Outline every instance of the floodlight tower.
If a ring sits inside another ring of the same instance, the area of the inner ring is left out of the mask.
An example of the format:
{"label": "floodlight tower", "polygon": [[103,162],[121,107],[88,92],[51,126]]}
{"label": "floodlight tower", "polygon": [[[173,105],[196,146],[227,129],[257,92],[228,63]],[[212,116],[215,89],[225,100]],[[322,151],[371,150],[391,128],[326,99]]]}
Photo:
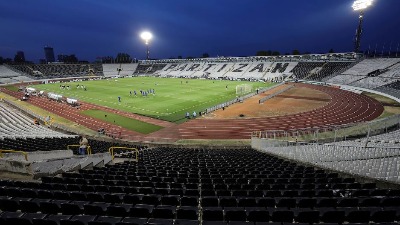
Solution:
{"label": "floodlight tower", "polygon": [[358,27],[356,31],[354,47],[354,52],[358,53],[360,49],[360,45],[362,33],[362,25],[364,14],[365,9],[372,5],[373,0],[357,0],[353,3],[352,7],[354,10],[355,11],[359,11],[359,22]]}
{"label": "floodlight tower", "polygon": [[141,38],[145,41],[146,47],[146,60],[149,60],[149,42],[152,37],[152,34],[150,32],[146,31],[142,32],[140,36],[141,36]]}

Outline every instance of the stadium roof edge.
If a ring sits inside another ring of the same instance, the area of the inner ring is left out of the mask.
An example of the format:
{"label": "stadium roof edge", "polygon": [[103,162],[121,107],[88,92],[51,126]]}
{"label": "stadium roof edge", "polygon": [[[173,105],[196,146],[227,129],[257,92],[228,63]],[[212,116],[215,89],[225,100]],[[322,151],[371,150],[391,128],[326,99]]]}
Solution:
{"label": "stadium roof edge", "polygon": [[171,63],[194,62],[235,62],[258,61],[292,61],[315,60],[345,60],[347,61],[352,60],[354,61],[363,58],[363,54],[352,52],[348,52],[346,53],[338,53],[316,54],[294,55],[265,56],[259,56],[237,57],[224,57],[204,58],[182,59],[170,59],[148,60],[140,60],[139,63],[144,64],[167,63]]}

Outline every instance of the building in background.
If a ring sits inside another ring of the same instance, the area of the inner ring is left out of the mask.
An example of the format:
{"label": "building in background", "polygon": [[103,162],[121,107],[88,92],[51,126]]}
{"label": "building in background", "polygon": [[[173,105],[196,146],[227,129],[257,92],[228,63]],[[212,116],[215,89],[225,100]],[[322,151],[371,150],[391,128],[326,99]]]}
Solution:
{"label": "building in background", "polygon": [[24,53],[23,51],[17,51],[17,52],[14,58],[14,62],[25,62],[25,58]]}
{"label": "building in background", "polygon": [[76,54],[67,55],[63,54],[59,54],[57,57],[57,61],[59,62],[68,63],[76,63],[78,62],[78,58],[74,55]]}
{"label": "building in background", "polygon": [[55,59],[54,52],[53,48],[49,46],[45,46],[44,49],[46,62],[48,63],[51,62],[55,62]]}

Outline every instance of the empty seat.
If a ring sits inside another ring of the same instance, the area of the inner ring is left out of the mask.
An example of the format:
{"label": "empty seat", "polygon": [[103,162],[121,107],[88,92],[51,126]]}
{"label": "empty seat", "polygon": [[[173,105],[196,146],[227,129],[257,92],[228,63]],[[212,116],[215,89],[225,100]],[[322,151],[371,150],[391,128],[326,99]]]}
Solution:
{"label": "empty seat", "polygon": [[201,200],[201,206],[204,207],[215,207],[219,206],[219,202],[218,197],[214,197],[208,196],[207,197],[203,197]]}
{"label": "empty seat", "polygon": [[381,205],[381,199],[379,198],[368,198],[360,200],[359,205],[361,207],[376,207]]}
{"label": "empty seat", "polygon": [[304,199],[299,199],[297,203],[297,207],[302,208],[314,208],[317,204],[317,199],[310,198],[306,198]]}
{"label": "empty seat", "polygon": [[153,210],[154,206],[141,204],[138,204],[136,205],[130,209],[129,215],[132,217],[145,218],[151,217],[150,216]]}
{"label": "empty seat", "polygon": [[276,204],[274,199],[272,198],[259,198],[257,201],[258,206],[263,207],[273,207],[271,208],[275,207],[275,203]]}
{"label": "empty seat", "polygon": [[18,210],[19,210],[19,202],[13,199],[7,198],[3,199],[0,199],[0,208],[2,211],[6,211],[15,212]]}
{"label": "empty seat", "polygon": [[8,218],[4,221],[1,221],[1,224],[8,225],[32,225],[32,221],[26,218],[20,217],[17,217],[13,218]]}
{"label": "empty seat", "polygon": [[319,221],[319,211],[300,211],[296,216],[295,220],[300,223],[310,223],[310,224],[314,223],[318,223]]}
{"label": "empty seat", "polygon": [[[264,196],[267,197],[281,197],[281,191],[275,190],[269,190],[265,192]],[[282,190],[284,188],[283,186]]]}
{"label": "empty seat", "polygon": [[173,219],[175,215],[176,207],[174,206],[157,206],[153,211],[153,217],[155,218],[172,219]]}
{"label": "empty seat", "polygon": [[35,218],[32,220],[33,224],[34,225],[56,225],[60,224],[60,221],[63,220],[68,220],[73,216],[69,215],[49,215],[48,217],[44,218]]}
{"label": "empty seat", "polygon": [[123,195],[121,194],[116,194],[112,193],[110,194],[106,193],[105,195],[104,193],[104,198],[105,202],[112,203],[122,203]]}
{"label": "empty seat", "polygon": [[317,192],[317,196],[320,197],[333,197],[334,195],[332,190],[321,190]]}
{"label": "empty seat", "polygon": [[292,211],[280,210],[276,210],[278,211],[274,211],[272,214],[271,220],[274,222],[285,222],[292,223],[294,218],[294,212]]}
{"label": "empty seat", "polygon": [[185,207],[183,206],[178,209],[176,213],[177,215],[177,219],[197,220],[198,218],[198,211],[196,207]]}
{"label": "empty seat", "polygon": [[87,204],[83,206],[84,208],[84,213],[87,215],[106,215],[106,211],[107,207],[111,204],[107,203],[90,203],[92,204]]}
{"label": "empty seat", "polygon": [[387,197],[382,200],[381,205],[384,207],[399,207],[400,205],[400,198],[398,197]]}
{"label": "empty seat", "polygon": [[147,218],[128,217],[125,217],[122,221],[116,224],[117,225],[129,224],[144,225],[147,223]]}
{"label": "empty seat", "polygon": [[141,203],[141,200],[142,196],[140,195],[130,194],[126,194],[123,198],[123,202],[127,204],[133,204],[133,205]]}
{"label": "empty seat", "polygon": [[[185,194],[187,196],[199,196],[199,190],[195,189],[186,189]],[[177,190],[176,189],[175,193],[181,195],[182,197],[183,193],[181,189],[181,191]],[[170,192],[170,194],[173,194],[174,193],[172,189]]]}
{"label": "empty seat", "polygon": [[282,198],[284,199],[280,199],[277,203],[276,206],[278,207],[295,208],[296,206],[296,199],[292,198]]}
{"label": "empty seat", "polygon": [[319,199],[318,204],[317,202],[317,207],[331,207],[333,208],[337,206],[337,201],[336,199],[326,198],[322,198],[324,199]]}
{"label": "empty seat", "polygon": [[180,200],[181,206],[197,206],[198,204],[198,198],[193,196],[183,196]]}
{"label": "empty seat", "polygon": [[225,220],[230,221],[246,221],[247,217],[246,211],[242,209],[238,208],[236,209],[225,209]]}
{"label": "empty seat", "polygon": [[178,206],[179,204],[179,202],[180,196],[172,195],[165,195],[167,196],[162,196],[161,199],[161,204],[163,205],[167,205]]}
{"label": "empty seat", "polygon": [[115,204],[107,207],[107,212],[105,213],[109,216],[121,217],[125,217],[129,215],[130,209],[133,206],[129,204]]}
{"label": "empty seat", "polygon": [[82,214],[84,211],[83,205],[90,203],[88,202],[66,202],[68,203],[63,203],[59,206],[61,206],[61,213],[65,215],[75,215]]}
{"label": "empty seat", "polygon": [[347,198],[340,200],[338,204],[337,203],[337,207],[358,207],[358,199],[354,198]]}
{"label": "empty seat", "polygon": [[122,220],[122,218],[120,217],[101,216],[98,216],[95,221],[90,221],[89,220],[88,225],[114,225]]}
{"label": "empty seat", "polygon": [[215,190],[211,189],[204,189],[206,190],[202,190],[201,193],[202,196],[215,196],[217,195]]}
{"label": "empty seat", "polygon": [[268,211],[264,209],[255,209],[253,210],[247,210],[248,214],[248,219],[249,221],[258,222],[265,222],[269,221],[270,217],[269,216],[269,211]]}
{"label": "empty seat", "polygon": [[236,198],[232,197],[221,197],[219,200],[221,208],[222,207],[237,207],[237,202]]}
{"label": "empty seat", "polygon": [[197,220],[192,220],[180,219],[176,219],[174,223],[176,225],[198,225],[201,223]]}
{"label": "empty seat", "polygon": [[144,195],[142,198],[142,202],[143,204],[152,205],[156,206],[161,204],[161,196],[157,195]]}
{"label": "empty seat", "polygon": [[76,215],[71,218],[67,220],[60,220],[60,225],[86,225],[89,223],[87,222],[93,221],[95,220],[97,216],[89,215]]}
{"label": "empty seat", "polygon": [[351,223],[368,223],[370,220],[370,211],[364,210],[354,210],[349,212],[346,217],[346,220]]}
{"label": "empty seat", "polygon": [[61,212],[61,205],[62,203],[66,203],[69,201],[63,200],[53,200],[49,202],[40,202],[40,211],[43,213],[52,214],[56,214],[60,212]]}
{"label": "empty seat", "polygon": [[241,207],[256,207],[257,205],[256,199],[254,198],[249,198],[243,197],[245,198],[239,198],[238,201],[238,206]]}
{"label": "empty seat", "polygon": [[371,216],[371,220],[377,223],[383,223],[394,222],[396,219],[396,211],[394,210],[382,210],[384,211],[380,211],[374,212]]}
{"label": "empty seat", "polygon": [[320,218],[320,220],[326,223],[343,223],[345,219],[345,212],[343,211],[325,211],[327,212],[323,212]]}
{"label": "empty seat", "polygon": [[48,216],[47,214],[37,213],[24,213],[26,214],[22,215],[22,218],[24,218],[28,220],[32,223],[32,220],[35,218],[39,219],[43,219],[47,216]]}
{"label": "empty seat", "polygon": [[203,215],[202,219],[206,221],[223,221],[224,219],[223,212],[222,208],[219,208],[215,207],[213,208],[204,208],[203,211]]}
{"label": "empty seat", "polygon": [[157,218],[150,218],[147,223],[149,225],[173,225],[173,219],[169,219]]}
{"label": "empty seat", "polygon": [[104,198],[103,194],[99,193],[89,193],[86,195],[86,199],[91,202],[104,202]]}

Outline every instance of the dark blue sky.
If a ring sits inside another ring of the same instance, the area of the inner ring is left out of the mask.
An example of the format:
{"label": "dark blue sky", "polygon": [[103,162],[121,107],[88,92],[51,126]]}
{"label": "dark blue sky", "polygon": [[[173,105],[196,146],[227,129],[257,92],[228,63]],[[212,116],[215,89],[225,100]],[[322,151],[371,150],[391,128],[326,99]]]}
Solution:
{"label": "dark blue sky", "polygon": [[[301,52],[324,53],[332,48],[337,52],[347,52],[353,49],[353,40],[358,20],[358,14],[351,9],[352,0],[205,0],[198,1],[176,0],[35,0],[0,0],[0,56],[13,58],[17,50],[24,50],[26,59],[37,62],[40,58],[44,58],[43,45],[53,46],[55,54],[75,54],[79,59],[92,61],[99,56],[115,56],[119,52],[126,52],[134,58],[145,59],[145,46],[139,35],[142,30],[149,30],[155,35],[150,44],[150,57],[155,58],[183,57],[192,56],[197,57],[207,52],[210,56],[240,56],[255,55],[258,50],[276,50],[282,53],[291,53],[294,48]],[[400,41],[400,0],[375,0],[374,4],[365,14],[363,39],[361,44],[363,49],[378,47],[378,51],[382,51],[383,44],[388,51],[391,42],[393,52]]]}

